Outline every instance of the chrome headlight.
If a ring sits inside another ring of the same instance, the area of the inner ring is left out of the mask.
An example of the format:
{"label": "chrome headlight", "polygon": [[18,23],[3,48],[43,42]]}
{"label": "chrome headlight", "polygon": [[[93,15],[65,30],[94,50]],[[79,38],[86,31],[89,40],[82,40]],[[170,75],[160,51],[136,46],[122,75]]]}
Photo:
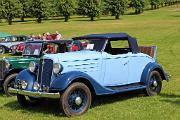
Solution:
{"label": "chrome headlight", "polygon": [[5,61],[5,65],[6,69],[9,69],[11,64],[7,61]]}
{"label": "chrome headlight", "polygon": [[53,66],[53,72],[56,74],[60,73],[61,71],[62,73],[63,68],[61,64],[57,63],[54,63]]}
{"label": "chrome headlight", "polygon": [[29,69],[31,72],[35,72],[37,66],[35,62],[30,62],[29,65]]}
{"label": "chrome headlight", "polygon": [[21,81],[21,87],[22,89],[26,89],[28,85],[29,84],[25,81]]}
{"label": "chrome headlight", "polygon": [[40,87],[41,86],[37,83],[39,82],[35,82],[33,88],[34,90],[38,91]]}

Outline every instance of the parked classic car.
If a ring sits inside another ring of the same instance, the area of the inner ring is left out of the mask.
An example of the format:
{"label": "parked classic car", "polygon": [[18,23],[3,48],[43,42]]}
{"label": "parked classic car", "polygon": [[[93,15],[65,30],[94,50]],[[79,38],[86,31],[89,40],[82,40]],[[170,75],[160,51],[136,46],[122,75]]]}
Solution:
{"label": "parked classic car", "polygon": [[58,41],[60,40],[54,41],[43,41],[38,40],[36,41],[30,41],[25,43],[25,49],[22,57],[10,58],[5,58],[2,60],[0,60],[0,83],[1,87],[3,87],[5,92],[7,96],[10,96],[12,94],[8,93],[8,87],[13,86],[15,77],[16,77],[18,73],[24,69],[28,68],[29,63],[32,61],[36,62],[37,64],[39,61],[41,56],[45,54],[49,54],[62,53],[67,51],[66,47],[72,42],[69,40],[64,40]]}
{"label": "parked classic car", "polygon": [[11,48],[10,50],[11,46],[19,44],[25,42],[29,40],[32,40],[28,37],[23,35],[12,35],[14,36],[9,36],[4,39],[4,40],[0,42],[0,54],[3,54],[7,52],[11,52]]}
{"label": "parked classic car", "polygon": [[[146,47],[139,49],[138,47],[137,40],[125,33],[112,33],[108,34],[95,34],[78,37],[73,38],[74,40],[70,46],[77,49],[72,52],[53,54],[46,55],[42,58],[40,63],[31,62],[28,69],[24,70],[17,76],[14,88],[9,88],[9,92],[17,94],[17,99],[20,105],[24,107],[29,105],[29,103],[34,102],[38,102],[44,98],[56,98],[60,99],[60,105],[59,105],[67,116],[73,116],[80,115],[84,113],[88,110],[91,105],[92,95],[96,95],[113,94],[128,91],[136,90],[140,89],[144,89],[146,94],[150,96],[159,94],[161,90],[162,86],[162,80],[168,81],[169,79],[167,75],[164,71],[162,67],[156,62],[156,52],[155,47],[147,47],[149,51],[150,55],[145,54],[140,52],[139,50],[143,51]],[[150,53],[154,50],[153,54]],[[25,97],[28,96],[29,98]]]}
{"label": "parked classic car", "polygon": [[25,48],[25,43],[19,43],[21,44],[14,45],[10,47],[11,51],[13,55],[18,55],[22,54]]}

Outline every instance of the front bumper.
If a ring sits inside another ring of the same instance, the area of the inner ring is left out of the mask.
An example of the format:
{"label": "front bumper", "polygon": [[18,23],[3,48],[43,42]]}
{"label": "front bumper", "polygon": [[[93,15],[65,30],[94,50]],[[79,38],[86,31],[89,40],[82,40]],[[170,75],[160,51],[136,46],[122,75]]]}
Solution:
{"label": "front bumper", "polygon": [[8,92],[14,94],[18,94],[28,96],[36,97],[49,98],[55,99],[60,98],[60,93],[54,93],[40,92],[35,92],[23,90],[11,88],[10,89],[9,87]]}

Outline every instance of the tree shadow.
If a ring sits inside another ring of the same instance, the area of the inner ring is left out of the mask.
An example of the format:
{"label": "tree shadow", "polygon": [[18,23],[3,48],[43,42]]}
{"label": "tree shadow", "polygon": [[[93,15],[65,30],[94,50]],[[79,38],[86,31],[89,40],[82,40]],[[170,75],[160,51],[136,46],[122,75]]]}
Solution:
{"label": "tree shadow", "polygon": [[[21,107],[18,103],[17,101],[13,101],[6,104],[4,106],[9,108],[13,110],[22,110],[22,112],[29,112],[33,114],[34,113],[40,113],[53,115],[58,116],[65,117],[65,116],[59,106],[59,101],[58,99],[54,100],[48,100],[50,99],[46,100],[42,103],[43,104],[37,106],[33,105],[32,105],[26,108]],[[123,101],[130,99],[134,97],[142,96],[142,94],[139,94],[139,91],[133,91],[131,92],[122,93],[118,94],[110,95],[96,96],[93,98],[93,102],[91,106],[91,109],[95,108],[95,107],[107,104],[111,104],[116,102]]]}
{"label": "tree shadow", "polygon": [[159,95],[164,98],[166,98],[161,101],[171,103],[173,104],[180,105],[180,95],[172,94],[163,94],[163,93]]}

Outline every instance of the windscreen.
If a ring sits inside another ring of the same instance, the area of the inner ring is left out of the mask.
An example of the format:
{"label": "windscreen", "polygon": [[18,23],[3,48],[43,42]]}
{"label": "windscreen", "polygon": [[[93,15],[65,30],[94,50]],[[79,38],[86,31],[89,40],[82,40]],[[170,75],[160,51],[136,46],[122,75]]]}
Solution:
{"label": "windscreen", "polygon": [[41,54],[42,44],[43,43],[27,43],[24,50],[23,55],[34,56],[39,56]]}
{"label": "windscreen", "polygon": [[83,40],[75,40],[71,43],[69,47],[70,51],[77,51],[88,50],[95,51],[99,51],[99,52],[103,50],[104,46],[105,46],[106,40],[95,39],[91,39],[87,40],[85,39]]}

